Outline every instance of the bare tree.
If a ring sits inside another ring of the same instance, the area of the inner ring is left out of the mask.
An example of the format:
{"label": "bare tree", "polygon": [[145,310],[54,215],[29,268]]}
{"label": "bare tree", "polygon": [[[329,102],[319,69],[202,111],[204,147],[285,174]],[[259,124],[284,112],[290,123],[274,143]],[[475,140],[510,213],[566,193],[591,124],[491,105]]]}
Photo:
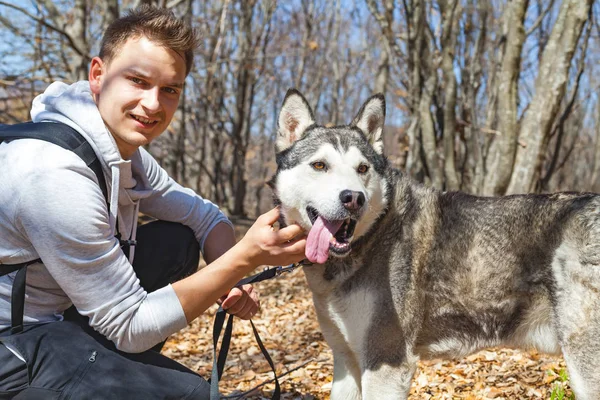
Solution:
{"label": "bare tree", "polygon": [[[579,59],[577,63],[576,73],[576,77],[569,94],[565,99],[566,105],[560,114],[549,135],[545,136],[545,142],[541,148],[548,148],[547,153],[552,153],[547,158],[549,162],[542,177],[537,181],[538,185],[535,191],[544,191],[546,192],[550,190],[550,182],[553,175],[563,162],[560,161],[561,151],[568,132],[567,122],[580,103],[576,103],[578,96],[582,78],[585,70],[585,64],[590,35],[592,30],[592,24],[588,22],[583,39],[583,45],[579,53]],[[554,146],[550,147],[550,142],[554,137]],[[538,167],[543,169],[544,163],[539,163]],[[571,151],[567,152],[567,159],[572,150],[571,146]],[[536,174],[542,175],[541,171]]]}
{"label": "bare tree", "polygon": [[[393,55],[392,65],[404,64],[406,68],[395,68],[408,89],[407,132],[409,147],[406,168],[411,175],[440,189],[453,190],[460,188],[491,195],[517,191],[542,190],[536,183],[543,179],[541,168],[564,96],[567,81],[574,78],[568,74],[574,51],[580,41],[589,42],[589,35],[580,40],[582,29],[588,17],[592,1],[564,1],[559,11],[555,12],[554,1],[534,3],[537,13],[528,17],[532,9],[529,0],[474,2],[466,0],[407,0],[399,3],[389,0],[365,0],[365,4],[379,26],[381,37]],[[541,56],[535,59],[527,55],[523,62],[525,43],[530,39],[526,51],[536,49]],[[501,6],[500,24],[487,22]],[[480,94],[478,90],[485,81],[485,92]],[[532,84],[535,74],[539,83]],[[456,83],[460,74],[461,84]]]}
{"label": "bare tree", "polygon": [[[315,110],[317,120],[330,125],[346,123],[366,97],[375,92],[385,92],[387,103],[386,150],[392,163],[405,169],[412,177],[445,191],[459,189],[474,193],[495,194],[528,191],[550,191],[560,188],[591,189],[600,172],[597,100],[600,29],[590,13],[598,11],[599,3],[592,0],[355,0],[276,2],[272,0],[209,0],[197,3],[190,0],[66,0],[59,2],[36,0],[30,4],[0,0],[0,38],[6,43],[0,47],[0,122],[13,122],[26,118],[32,97],[54,80],[73,81],[86,78],[91,53],[97,50],[103,29],[125,10],[143,3],[170,8],[202,31],[202,42],[172,125],[148,148],[179,182],[188,185],[237,216],[261,212],[270,202],[270,192],[263,187],[275,165],[271,145],[278,111],[286,89],[294,85],[303,92]],[[20,56],[21,63],[8,62]]]}
{"label": "bare tree", "polygon": [[521,193],[526,192],[534,188],[535,171],[542,153],[540,148],[545,136],[548,135],[566,89],[571,61],[583,29],[584,25],[590,14],[592,0],[565,0],[562,5],[548,42],[545,47],[540,64],[535,86],[536,92],[524,116],[519,135],[520,146],[518,147],[510,183],[507,189],[507,193]]}
{"label": "bare tree", "polygon": [[441,66],[443,75],[443,91],[444,95],[443,116],[443,133],[444,161],[444,172],[446,179],[446,188],[449,190],[458,190],[460,185],[458,179],[455,158],[456,119],[457,83],[454,67],[454,55],[456,51],[458,28],[458,22],[461,11],[458,0],[443,0],[439,2],[442,16],[442,36],[441,40],[442,52]]}
{"label": "bare tree", "polygon": [[69,53],[68,57],[63,57],[67,54],[62,54],[65,68],[68,72],[71,80],[87,79],[87,66],[90,60],[89,50],[90,50],[87,38],[87,20],[89,17],[87,7],[87,1],[83,0],[75,0],[73,8],[66,13],[61,12],[52,1],[46,0],[45,1],[39,0],[37,3],[37,14],[23,7],[2,1],[0,1],[0,7],[6,7],[19,12],[45,28],[57,34],[62,41],[67,45]]}
{"label": "bare tree", "polygon": [[502,35],[500,40],[501,58],[496,91],[496,97],[495,110],[497,134],[492,137],[492,142],[489,149],[486,167],[487,172],[483,190],[483,194],[490,195],[504,194],[511,176],[517,143],[518,129],[518,84],[521,67],[521,54],[525,38],[524,20],[529,0],[516,0],[507,3],[502,19]]}
{"label": "bare tree", "polygon": [[598,123],[600,120],[600,102],[596,102],[596,124],[594,146],[594,153],[592,166],[591,171],[591,186],[592,184],[591,190],[600,191],[600,123]]}
{"label": "bare tree", "polygon": [[102,33],[112,22],[118,18],[120,14],[119,9],[120,9],[118,0],[104,0],[103,4],[102,19],[100,26]]}
{"label": "bare tree", "polygon": [[480,119],[478,113],[478,104],[477,100],[483,74],[482,60],[488,32],[489,6],[486,2],[478,2],[474,0],[466,6],[472,10],[466,15],[467,20],[464,34],[465,40],[464,71],[468,79],[462,79],[462,90],[461,115],[460,124],[464,130],[465,149],[462,164],[462,174],[461,189],[473,193],[479,193],[483,192],[484,176],[484,153],[483,149],[486,142],[485,137],[481,137]]}

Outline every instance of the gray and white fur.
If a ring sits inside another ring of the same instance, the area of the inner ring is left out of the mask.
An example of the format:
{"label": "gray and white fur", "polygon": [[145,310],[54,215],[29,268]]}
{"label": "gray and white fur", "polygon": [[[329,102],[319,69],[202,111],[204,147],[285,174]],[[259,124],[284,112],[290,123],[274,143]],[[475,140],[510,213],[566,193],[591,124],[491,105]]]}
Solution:
{"label": "gray and white fur", "polygon": [[304,269],[323,333],[334,354],[334,376],[331,399],[406,399],[418,359],[462,357],[489,346],[515,347],[565,355],[572,388],[579,400],[600,399],[600,197],[590,193],[566,193],[496,197],[479,197],[457,192],[440,192],[413,182],[401,172],[390,167],[383,152],[384,96],[376,95],[367,100],[349,126],[326,127],[315,124],[312,110],[301,94],[292,89],[286,95],[279,117],[276,147],[278,169],[271,183],[286,223],[300,223],[309,233],[316,221],[343,221],[339,232],[330,237],[328,253],[323,251],[326,241],[320,236],[312,241],[315,253],[328,258]]}

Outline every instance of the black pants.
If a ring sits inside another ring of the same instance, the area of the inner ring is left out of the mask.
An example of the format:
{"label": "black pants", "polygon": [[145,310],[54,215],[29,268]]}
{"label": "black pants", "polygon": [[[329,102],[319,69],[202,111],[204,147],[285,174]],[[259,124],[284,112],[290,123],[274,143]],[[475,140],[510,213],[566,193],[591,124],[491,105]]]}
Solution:
{"label": "black pants", "polygon": [[[209,399],[210,386],[202,377],[180,364],[160,354],[161,342],[154,349],[141,353],[133,354],[117,351],[113,343],[89,327],[88,321],[72,308],[65,312],[65,321],[25,327],[24,331],[18,334],[2,337],[1,341],[16,347],[26,360],[25,364],[0,343],[0,399],[129,399]],[[183,225],[161,221],[154,221],[138,228],[134,263],[133,267],[143,286],[149,293],[195,272],[199,261],[199,246],[191,230]]]}

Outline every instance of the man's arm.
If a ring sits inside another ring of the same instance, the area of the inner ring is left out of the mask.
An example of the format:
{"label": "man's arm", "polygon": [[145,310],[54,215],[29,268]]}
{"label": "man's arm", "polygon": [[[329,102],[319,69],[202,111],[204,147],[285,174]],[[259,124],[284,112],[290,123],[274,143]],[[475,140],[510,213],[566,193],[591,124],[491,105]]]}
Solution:
{"label": "man's arm", "polygon": [[223,222],[216,224],[208,234],[204,243],[204,251],[203,256],[207,264],[211,264],[213,262],[236,244],[234,231],[230,225]]}
{"label": "man's arm", "polygon": [[[273,209],[259,218],[238,243],[204,268],[189,277],[171,284],[181,304],[188,322],[192,321],[225,294],[240,280],[258,266],[263,265],[283,265],[303,260],[306,241],[301,227],[297,225],[291,225],[277,231],[273,230],[272,225],[279,219],[279,209]],[[209,236],[217,233],[212,230]],[[225,224],[218,224],[215,228],[219,227]]]}
{"label": "man's arm", "polygon": [[[162,220],[179,222],[193,229],[196,237],[201,243],[203,256],[209,266],[225,255],[235,244],[235,235],[232,227],[216,205],[200,197],[190,189],[184,188],[174,181],[168,175],[148,153],[141,149],[139,154],[150,183],[154,190],[154,195],[144,199],[141,203],[141,211]],[[231,289],[237,282],[258,265],[278,265],[284,263],[279,261],[271,261],[267,259],[244,270],[243,274],[234,274],[237,279],[223,286],[218,296],[210,295],[211,299],[204,308],[205,309],[221,298],[223,308],[232,314],[244,319],[252,318],[258,307],[258,298],[256,293],[249,284],[239,289]],[[241,252],[235,258],[228,261],[232,265],[245,262],[246,253]],[[217,271],[215,276],[207,275],[206,279],[212,282],[221,282]],[[203,268],[203,274],[210,274],[210,269]],[[186,320],[191,321],[190,314],[186,314]],[[196,292],[196,296],[203,296],[205,293]],[[270,225],[267,233],[272,233]],[[231,276],[231,270],[226,275]]]}
{"label": "man's arm", "polygon": [[[256,313],[260,305],[258,294],[251,285],[247,284],[240,287],[233,288],[225,294],[219,300],[219,304],[231,314],[235,315],[243,319],[251,319]],[[208,265],[217,259],[235,245],[235,232],[229,224],[222,222],[216,225],[209,233],[204,243],[204,252],[203,257]]]}
{"label": "man's arm", "polygon": [[[231,227],[228,232],[222,225],[230,224],[229,220],[223,215],[218,206],[206,199],[202,198],[192,190],[182,186],[172,179],[148,152],[142,148],[131,158],[132,166],[142,167],[148,180],[148,184],[152,189],[152,195],[140,201],[140,212],[160,220],[180,223],[191,228],[200,244],[204,258],[210,263],[235,244],[235,238]],[[208,236],[212,232],[211,244],[207,246]],[[223,237],[223,242],[218,241]]]}

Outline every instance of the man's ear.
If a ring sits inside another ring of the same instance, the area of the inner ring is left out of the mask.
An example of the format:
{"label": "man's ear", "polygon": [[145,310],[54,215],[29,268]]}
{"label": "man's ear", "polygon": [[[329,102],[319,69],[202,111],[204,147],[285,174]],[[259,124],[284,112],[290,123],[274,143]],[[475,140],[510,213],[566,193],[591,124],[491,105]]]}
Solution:
{"label": "man's ear", "polygon": [[368,99],[363,105],[350,125],[360,128],[377,153],[382,154],[383,152],[383,144],[382,135],[385,118],[385,99],[383,94],[376,94]]}
{"label": "man's ear", "polygon": [[94,95],[99,95],[101,87],[105,72],[105,63],[98,57],[94,57],[91,61],[89,71],[88,78],[91,90]]}
{"label": "man's ear", "polygon": [[278,127],[275,148],[276,152],[278,153],[290,147],[296,141],[301,138],[302,134],[307,128],[315,123],[313,113],[308,103],[301,93],[295,89],[289,89],[286,94],[278,120]]}

